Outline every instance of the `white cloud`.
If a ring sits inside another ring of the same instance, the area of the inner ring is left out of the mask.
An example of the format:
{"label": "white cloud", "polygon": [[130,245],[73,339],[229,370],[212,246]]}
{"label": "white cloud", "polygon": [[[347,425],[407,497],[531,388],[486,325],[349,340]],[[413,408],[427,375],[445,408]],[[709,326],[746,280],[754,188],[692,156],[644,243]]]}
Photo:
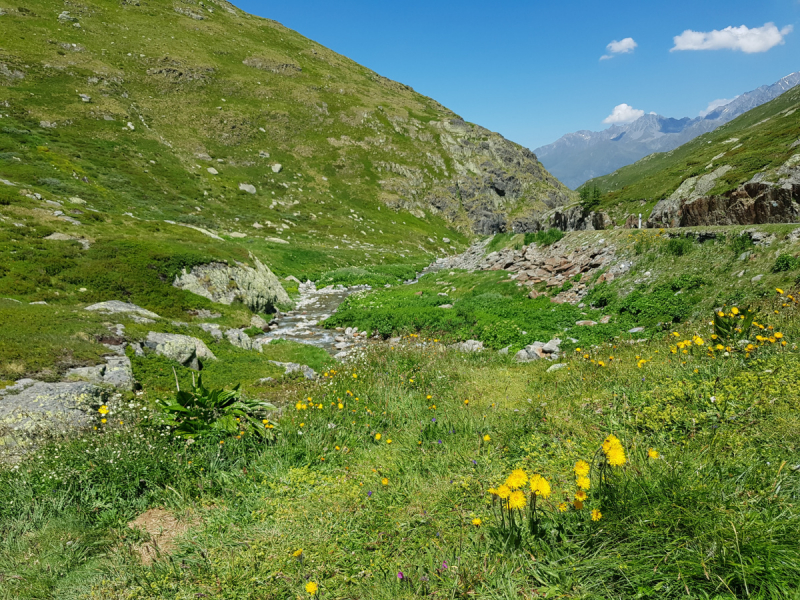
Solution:
{"label": "white cloud", "polygon": [[738,97],[738,96],[731,99],[718,99],[714,100],[709,103],[707,108],[699,113],[699,116],[704,117],[711,112],[716,109],[724,106],[730,103]]}
{"label": "white cloud", "polygon": [[631,53],[638,45],[633,38],[629,37],[618,41],[614,40],[607,45],[608,54],[601,56],[600,60],[607,60],[612,58],[618,54],[622,54]]}
{"label": "white cloud", "polygon": [[607,118],[603,120],[603,123],[608,124],[619,124],[632,122],[641,117],[645,114],[644,110],[636,109],[627,104],[623,103],[615,107],[612,112]]}
{"label": "white cloud", "polygon": [[743,25],[739,27],[727,27],[721,30],[715,30],[708,32],[698,32],[691,30],[687,30],[674,38],[674,46],[670,51],[699,50],[718,50],[722,49],[737,50],[747,53],[756,53],[765,52],[776,46],[784,44],[784,37],[793,31],[793,27],[789,25],[779,30],[774,23],[766,23],[763,27],[749,28]]}

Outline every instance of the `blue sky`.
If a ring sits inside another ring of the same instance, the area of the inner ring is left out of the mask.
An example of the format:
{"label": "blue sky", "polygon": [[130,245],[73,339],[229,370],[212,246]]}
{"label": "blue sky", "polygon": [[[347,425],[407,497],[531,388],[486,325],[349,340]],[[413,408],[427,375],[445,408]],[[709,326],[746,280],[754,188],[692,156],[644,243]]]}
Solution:
{"label": "blue sky", "polygon": [[[441,0],[409,0],[399,3],[370,0],[288,0],[272,3],[254,0],[234,0],[239,8],[277,21],[387,77],[402,82],[449,107],[468,121],[478,123],[532,149],[551,142],[566,133],[583,129],[601,130],[609,125],[602,123],[619,104],[672,117],[697,116],[713,99],[730,98],[800,70],[800,0],[673,0],[669,2],[572,0],[538,1],[509,0],[448,2]],[[672,51],[674,39],[688,29],[696,33],[681,37],[681,47],[721,48]],[[742,26],[749,29],[725,32],[725,28]],[[618,54],[606,47],[613,41],[622,42],[613,47]],[[775,28],[760,29],[772,22]]]}

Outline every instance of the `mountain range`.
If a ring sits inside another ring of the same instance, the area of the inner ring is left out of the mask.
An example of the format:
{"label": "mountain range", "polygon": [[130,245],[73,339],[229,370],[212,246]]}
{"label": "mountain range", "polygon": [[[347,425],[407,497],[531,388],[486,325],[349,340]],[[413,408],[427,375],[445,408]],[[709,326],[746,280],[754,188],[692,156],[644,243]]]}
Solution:
{"label": "mountain range", "polygon": [[705,133],[712,131],[742,114],[775,98],[800,83],[800,72],[795,72],[770,85],[765,85],[744,94],[702,116],[691,118],[674,119],[652,113],[643,116],[629,124],[614,125],[602,131],[596,132],[585,130],[567,134],[551,144],[537,148],[534,152],[545,167],[562,182],[574,190],[590,179],[611,173],[652,153],[670,151]]}

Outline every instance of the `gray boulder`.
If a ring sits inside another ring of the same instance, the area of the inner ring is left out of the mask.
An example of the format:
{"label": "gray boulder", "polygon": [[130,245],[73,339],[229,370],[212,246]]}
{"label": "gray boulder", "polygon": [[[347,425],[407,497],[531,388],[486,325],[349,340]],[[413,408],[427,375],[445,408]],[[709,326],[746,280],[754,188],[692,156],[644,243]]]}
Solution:
{"label": "gray boulder", "polygon": [[257,192],[256,187],[251,184],[244,183],[240,183],[239,186],[239,190],[246,192],[250,194],[256,194]]}
{"label": "gray boulder", "polygon": [[131,391],[133,390],[134,380],[130,359],[126,356],[115,356],[107,358],[107,363],[104,365],[100,365],[70,369],[65,375],[69,378],[73,378],[82,379],[95,384],[101,384],[110,385],[116,388]]}
{"label": "gray boulder", "polygon": [[229,340],[231,344],[240,348],[248,350],[253,349],[253,343],[250,337],[241,329],[228,329],[225,333],[225,337]]}
{"label": "gray boulder", "polygon": [[303,365],[296,363],[287,363],[275,361],[269,361],[270,363],[285,369],[285,375],[290,375],[298,372],[303,374],[304,377],[309,380],[313,380],[317,378],[317,373],[307,365]]}
{"label": "gray boulder", "polygon": [[174,287],[186,290],[219,303],[230,305],[236,300],[240,300],[254,312],[272,312],[276,304],[292,304],[291,300],[275,275],[256,258],[251,255],[255,268],[242,264],[230,265],[222,262],[196,266],[189,273],[185,269],[173,282]]}
{"label": "gray boulder", "polygon": [[542,346],[542,351],[547,354],[557,353],[560,349],[561,339],[556,338],[551,340]]}
{"label": "gray boulder", "polygon": [[150,331],[144,344],[160,355],[195,370],[199,370],[200,366],[199,359],[205,359],[216,360],[216,356],[211,351],[201,340],[190,336],[155,332]]}
{"label": "gray boulder", "polygon": [[199,328],[207,332],[212,335],[215,339],[220,340],[223,338],[223,333],[220,325],[216,324],[206,323],[199,323]]}
{"label": "gray boulder", "polygon": [[547,369],[547,372],[553,372],[564,368],[568,366],[566,363],[558,363],[553,365]]}
{"label": "gray boulder", "polygon": [[464,342],[451,345],[450,347],[459,351],[466,353],[479,352],[483,350],[484,346],[483,342],[475,340],[468,340]]}
{"label": "gray boulder", "polygon": [[97,408],[105,402],[107,392],[102,388],[89,382],[72,382],[46,383],[24,378],[14,385],[0,390],[0,447],[25,446],[32,438],[64,434],[89,427],[93,421],[93,416]]}
{"label": "gray boulder", "polygon": [[541,358],[538,353],[530,351],[526,348],[517,352],[514,357],[516,361],[521,363],[530,362],[537,360]]}
{"label": "gray boulder", "polygon": [[88,311],[94,311],[109,314],[125,314],[138,322],[143,322],[152,323],[156,319],[162,318],[157,314],[131,303],[114,300],[110,301],[102,302],[91,305],[84,309]]}

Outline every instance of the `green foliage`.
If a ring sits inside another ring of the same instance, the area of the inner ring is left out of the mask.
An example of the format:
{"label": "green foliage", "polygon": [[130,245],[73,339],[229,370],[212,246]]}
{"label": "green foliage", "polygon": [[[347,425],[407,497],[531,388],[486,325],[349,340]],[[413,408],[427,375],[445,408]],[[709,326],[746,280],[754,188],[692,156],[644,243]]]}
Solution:
{"label": "green foliage", "polygon": [[275,426],[271,423],[262,423],[265,412],[277,408],[272,404],[258,400],[242,397],[238,384],[232,390],[218,389],[209,390],[202,384],[202,376],[200,374],[189,390],[179,390],[171,401],[160,404],[159,408],[163,414],[160,423],[168,427],[173,434],[188,439],[212,436],[217,440],[222,435],[237,435],[253,434],[263,438],[274,439],[273,430],[264,425]]}
{"label": "green foliage", "polygon": [[564,232],[556,228],[549,228],[551,229],[539,231],[534,233],[526,233],[524,239],[524,244],[527,245],[534,243],[543,246],[549,246],[561,240],[565,236]]}
{"label": "green foliage", "polygon": [[790,254],[783,253],[777,257],[771,269],[773,273],[785,272],[800,268],[800,258]]}
{"label": "green foliage", "polygon": [[333,285],[342,285],[346,287],[361,285],[379,286],[387,284],[398,284],[416,277],[417,273],[428,265],[420,263],[418,264],[392,264],[374,265],[367,267],[345,267],[324,273],[317,281],[317,288]]}
{"label": "green foliage", "polygon": [[720,339],[729,344],[748,338],[756,313],[746,307],[742,309],[734,308],[729,312],[725,314],[724,310],[714,312],[713,322],[714,332]]}
{"label": "green foliage", "polygon": [[599,207],[602,197],[602,193],[600,189],[597,185],[591,186],[585,185],[579,190],[579,194],[581,205],[586,211],[591,211]]}
{"label": "green foliage", "polygon": [[735,234],[731,234],[727,236],[727,240],[733,252],[738,255],[744,252],[751,250],[754,246],[751,236],[746,232]]}
{"label": "green foliage", "polygon": [[678,237],[669,239],[664,246],[663,251],[668,255],[677,257],[684,256],[691,252],[694,247],[693,239],[686,237]]}

